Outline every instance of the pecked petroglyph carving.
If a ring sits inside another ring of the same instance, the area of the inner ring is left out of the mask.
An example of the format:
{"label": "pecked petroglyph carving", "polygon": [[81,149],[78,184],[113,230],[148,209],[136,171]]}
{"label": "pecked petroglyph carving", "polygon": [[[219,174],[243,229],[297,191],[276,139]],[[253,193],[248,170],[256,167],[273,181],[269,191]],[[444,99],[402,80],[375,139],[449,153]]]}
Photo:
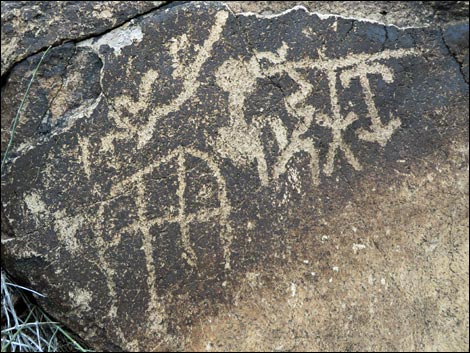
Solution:
{"label": "pecked petroglyph carving", "polygon": [[[229,159],[236,165],[242,167],[256,162],[258,176],[262,186],[267,186],[285,173],[288,163],[297,153],[302,152],[308,154],[310,175],[313,185],[318,185],[321,172],[328,176],[332,175],[338,154],[342,152],[344,159],[356,170],[362,170],[362,165],[343,138],[344,132],[357,120],[367,118],[370,122],[369,128],[361,128],[356,131],[357,138],[384,147],[401,124],[400,117],[389,117],[388,122],[384,124],[376,107],[370,81],[370,76],[380,76],[387,83],[393,83],[394,72],[384,61],[391,59],[418,55],[415,49],[384,50],[378,53],[353,54],[340,58],[328,58],[319,49],[316,57],[307,57],[296,61],[288,59],[289,45],[285,42],[275,51],[255,51],[250,59],[228,58],[215,71],[216,83],[228,96],[229,124],[219,129],[215,140],[210,143],[218,156]],[[103,136],[101,150],[106,151],[112,149],[114,140],[136,138],[138,150],[148,144],[163,117],[180,109],[197,91],[202,84],[200,78],[203,65],[211,58],[213,47],[220,39],[229,14],[223,10],[215,15],[215,21],[202,45],[195,45],[196,54],[194,59],[185,58],[184,54],[192,44],[186,33],[171,39],[165,46],[170,56],[174,79],[183,79],[181,92],[168,103],[152,108],[145,124],[138,127],[125,117],[129,115],[135,116],[141,113],[143,108],[149,106],[160,74],[152,69],[145,72],[141,78],[137,100],[124,94],[110,99],[111,111],[117,126],[122,130]],[[258,81],[277,75],[287,75],[298,85],[298,89],[284,97],[284,108],[297,124],[290,132],[278,116],[254,116],[248,124],[246,117],[246,99],[258,89]],[[339,94],[342,89],[347,89],[355,78],[359,80],[368,113],[364,118],[353,112],[343,114]],[[308,103],[308,98],[320,92],[314,92],[314,86],[307,78],[312,69],[324,74],[328,82],[329,111],[322,111]],[[319,155],[313,137],[306,137],[305,133],[316,124],[332,131],[325,162],[320,166]],[[273,165],[269,165],[261,136],[264,127],[272,131],[279,149],[279,153]],[[86,153],[84,149],[83,157],[85,162]],[[88,176],[89,169],[84,165]]]}
{"label": "pecked petroglyph carving", "polygon": [[[386,50],[376,54],[356,54],[341,58],[329,59],[322,52],[298,60],[289,58],[290,44],[284,41],[275,51],[254,51],[251,56],[230,57],[220,60],[214,52],[215,45],[220,41],[229,15],[225,10],[216,14],[209,27],[208,35],[199,46],[194,44],[186,33],[174,37],[164,45],[169,58],[170,74],[180,88],[169,102],[152,106],[159,83],[165,74],[154,68],[146,70],[140,76],[136,94],[100,95],[100,101],[107,102],[109,119],[116,126],[101,135],[101,148],[93,149],[94,137],[85,135],[79,137],[78,157],[86,182],[93,183],[97,168],[93,160],[111,156],[107,161],[118,172],[110,191],[111,198],[124,194],[130,195],[136,212],[123,227],[109,235],[106,222],[108,201],[101,202],[94,217],[58,215],[55,223],[58,239],[71,254],[77,254],[81,244],[74,234],[88,223],[95,236],[93,240],[97,255],[96,264],[102,274],[109,299],[106,320],[117,321],[120,315],[119,264],[114,262],[112,257],[125,242],[125,236],[140,239],[145,275],[143,286],[148,298],[143,310],[147,323],[147,333],[159,334],[165,331],[169,315],[159,292],[165,265],[154,253],[166,250],[165,246],[157,242],[154,230],[176,224],[180,260],[187,266],[179,270],[178,276],[185,279],[202,271],[204,261],[194,240],[194,225],[208,223],[217,225],[211,231],[211,237],[218,237],[218,246],[210,250],[222,255],[221,267],[227,275],[233,270],[232,255],[237,252],[230,220],[232,208],[227,189],[231,187],[223,175],[221,161],[228,158],[237,167],[255,166],[262,187],[278,186],[283,175],[287,174],[286,182],[294,185],[300,195],[301,191],[298,170],[289,170],[291,161],[298,153],[307,154],[311,184],[315,186],[320,183],[320,174],[331,175],[334,171],[334,162],[340,152],[355,170],[361,170],[361,165],[350,146],[343,140],[343,132],[359,119],[370,119],[370,127],[356,131],[358,139],[385,146],[400,125],[400,117],[391,117],[384,123],[375,105],[373,87],[370,81],[372,75],[380,75],[386,83],[393,83],[394,71],[385,64],[388,59],[416,55],[413,49]],[[215,131],[215,136],[207,136],[207,149],[203,151],[192,147],[177,147],[162,155],[155,155],[149,164],[137,165],[134,173],[124,178],[125,170],[114,155],[115,142],[130,143],[133,149],[141,150],[157,137],[161,121],[168,115],[179,111],[191,99],[197,96],[204,81],[202,75],[212,78],[212,72],[204,72],[204,66],[214,71],[215,83],[220,89],[230,119]],[[262,112],[248,119],[249,101],[252,95],[264,95],[260,89],[263,80],[282,75],[290,77],[298,87],[284,94],[279,104],[293,123],[290,127],[274,111]],[[190,158],[197,159],[207,166],[215,180],[217,205],[195,210],[190,208],[188,197],[187,163]],[[172,212],[156,215],[148,211],[151,200],[148,186],[151,174],[168,165],[175,165],[176,187],[172,192],[177,201]],[[352,84],[355,79],[359,81],[367,109],[367,117],[353,112],[343,115],[339,92]],[[330,105],[323,111],[308,101],[313,95],[318,94],[308,75],[313,69],[325,74]],[[319,152],[315,144],[315,137],[307,133],[316,124],[331,130],[331,139],[328,144],[325,164],[321,166]],[[276,156],[268,156],[263,134],[267,129],[271,132],[277,146]],[[112,330],[125,342],[129,337],[117,323]],[[129,63],[123,67],[125,77],[135,75],[131,58]],[[26,199],[33,208],[41,204],[32,196]],[[135,124],[139,115],[146,116],[144,123]],[[215,57],[213,66],[204,64]],[[191,51],[196,52],[192,58],[186,55]],[[92,185],[91,189],[100,189],[99,185]]]}
{"label": "pecked petroglyph carving", "polygon": [[[368,299],[360,285],[370,283],[366,291],[384,300],[373,307],[377,317],[389,314],[389,321],[415,311],[419,290],[402,298],[399,311],[386,309],[404,283],[391,283],[401,275],[403,260],[410,258],[409,266],[422,266],[409,256],[411,252],[431,254],[436,264],[447,264],[448,250],[434,246],[428,251],[413,240],[425,237],[433,244],[439,241],[441,223],[436,224],[437,234],[426,234],[427,211],[433,214],[436,203],[443,205],[443,214],[455,205],[454,199],[429,199],[429,195],[461,195],[466,185],[460,180],[466,157],[464,145],[468,86],[464,86],[458,64],[447,49],[441,33],[433,29],[402,29],[338,18],[323,19],[299,9],[272,18],[234,14],[222,4],[191,2],[134,18],[128,38],[94,36],[87,41],[54,46],[35,79],[2,180],[2,219],[10,223],[2,254],[16,276],[23,277],[48,297],[42,302],[47,310],[101,350],[156,351],[239,349],[239,333],[248,332],[249,346],[269,349],[316,348],[314,344],[328,342],[330,312],[341,313],[339,320],[346,325],[356,317],[354,337],[371,337],[374,326],[361,324],[361,317],[369,315]],[[13,119],[32,70],[40,53],[14,66],[4,82],[2,112]],[[397,271],[384,273],[383,252],[394,253]],[[413,227],[403,227],[403,205],[408,205],[417,220]],[[366,304],[344,308],[343,301],[352,293]],[[317,315],[320,302],[324,320],[312,329],[311,314]],[[417,304],[438,307],[463,296],[436,302],[421,301]],[[465,218],[458,228],[466,230],[464,204],[453,216]],[[296,329],[303,321],[310,330],[308,336]],[[436,192],[433,187],[443,184],[449,193]],[[320,335],[312,346],[311,331]],[[448,324],[444,317],[443,325],[433,326],[439,331]],[[422,323],[422,332],[429,333],[429,325]],[[294,323],[292,310],[299,307]],[[260,334],[251,334],[257,326]]]}
{"label": "pecked petroglyph carving", "polygon": [[[320,169],[317,151],[311,137],[301,137],[314,123],[332,130],[332,138],[329,144],[326,163],[323,167],[323,174],[330,176],[334,170],[334,162],[339,151],[343,152],[347,162],[356,170],[361,170],[362,166],[350,148],[343,139],[343,132],[352,124],[360,118],[353,111],[343,116],[338,95],[340,82],[344,88],[349,87],[353,79],[358,78],[363,91],[368,113],[367,117],[371,122],[370,128],[357,131],[358,138],[364,141],[378,143],[384,147],[401,123],[400,118],[394,117],[386,124],[382,122],[374,101],[374,95],[370,86],[369,75],[380,75],[387,84],[393,82],[393,71],[380,61],[395,58],[401,58],[407,56],[416,56],[417,52],[413,49],[386,50],[375,54],[352,54],[346,57],[331,59],[327,58],[319,50],[317,59],[304,58],[298,61],[287,61],[288,44],[284,43],[276,52],[255,52],[255,58],[244,64],[251,69],[248,71],[231,59],[221,65],[221,72],[227,72],[227,65],[239,74],[232,79],[239,85],[229,84],[223,78],[217,81],[221,88],[229,93],[229,104],[231,111],[232,122],[230,126],[220,129],[218,147],[222,156],[228,156],[236,162],[257,160],[259,177],[263,186],[268,184],[268,167],[263,156],[263,148],[259,138],[263,126],[256,117],[250,126],[245,121],[243,103],[247,95],[255,89],[257,79],[266,76],[270,77],[279,74],[288,74],[300,87],[284,99],[285,110],[291,115],[297,118],[298,122],[290,137],[286,140],[287,130],[280,119],[264,121],[272,127],[281,152],[272,168],[272,176],[275,180],[286,171],[286,165],[297,152],[307,152],[310,157],[310,168],[313,185],[318,184]],[[331,114],[320,111],[306,102],[308,97],[313,94],[314,87],[305,77],[305,71],[319,70],[327,75]],[[252,148],[245,148],[245,138],[252,142]],[[259,63],[268,62],[267,68],[261,68]],[[251,86],[240,89],[240,83]],[[224,77],[219,72],[218,77]]]}
{"label": "pecked petroglyph carving", "polygon": [[[231,207],[228,199],[226,182],[218,164],[220,158],[228,158],[239,168],[255,163],[261,185],[267,187],[272,183],[277,183],[280,177],[287,172],[289,163],[297,153],[307,153],[309,160],[309,169],[312,185],[319,185],[320,173],[330,176],[334,171],[334,162],[341,151],[346,161],[356,170],[362,170],[361,163],[343,138],[343,133],[356,121],[362,118],[371,120],[369,128],[356,131],[358,139],[385,146],[401,123],[399,117],[391,117],[385,125],[376,107],[370,81],[370,75],[380,75],[386,83],[393,83],[394,71],[384,63],[390,59],[418,55],[414,49],[385,50],[374,54],[354,54],[341,58],[327,58],[320,50],[315,57],[306,57],[296,61],[288,59],[289,46],[285,41],[276,51],[255,51],[249,59],[240,57],[230,58],[221,63],[215,71],[216,85],[227,94],[229,120],[227,125],[219,128],[214,140],[209,141],[210,150],[206,152],[188,147],[178,147],[165,156],[158,156],[156,162],[151,163],[112,187],[111,193],[116,196],[132,186],[136,186],[136,202],[138,206],[138,218],[126,230],[141,237],[147,265],[149,293],[152,293],[148,311],[160,315],[156,294],[157,271],[153,256],[153,242],[151,231],[152,226],[168,223],[178,223],[183,251],[182,257],[189,266],[196,268],[199,260],[191,243],[189,224],[215,219],[222,227],[219,235],[223,250],[226,270],[231,268],[230,249],[232,242],[229,218]],[[219,40],[229,13],[222,11],[217,13],[215,20],[203,45],[196,48],[197,55],[185,66],[181,61],[181,57],[191,44],[186,33],[174,38],[165,46],[172,58],[173,78],[183,80],[182,90],[170,103],[154,107],[147,122],[136,129],[126,117],[125,110],[132,115],[139,114],[143,106],[149,105],[156,83],[160,76],[159,72],[152,69],[142,75],[137,100],[127,96],[114,97],[110,101],[112,108],[111,113],[120,132],[103,136],[101,150],[112,149],[112,140],[116,138],[137,138],[137,149],[143,148],[151,139],[160,119],[169,113],[178,111],[187,100],[194,96],[202,83],[199,79],[203,65],[211,57],[214,44]],[[259,81],[277,75],[287,75],[299,86],[283,98],[284,109],[295,123],[290,130],[278,116],[272,113],[252,117],[249,123],[246,118],[247,101],[252,94],[258,93]],[[145,177],[164,163],[176,162],[178,181],[176,195],[178,200],[177,214],[153,217],[144,211],[149,201],[146,195]],[[219,189],[217,194],[220,204],[218,208],[198,210],[195,214],[188,212],[185,198],[186,184],[186,159],[189,155],[203,160],[214,174]],[[360,117],[354,112],[343,114],[339,96],[340,90],[349,87],[357,78],[362,89],[367,111],[367,117]],[[313,70],[319,71],[326,76],[330,106],[325,112],[307,102],[310,97],[318,93],[307,75]],[[312,137],[305,135],[314,124],[331,130],[331,139],[328,144],[325,165],[320,165],[319,153]],[[262,138],[262,130],[269,128],[279,149],[274,161],[269,164]],[[84,137],[81,144],[81,159],[85,175],[91,179],[89,139]],[[101,266],[106,269],[110,294],[115,291],[111,279],[114,271],[105,262]],[[120,243],[119,234],[115,238],[107,247]],[[97,244],[99,249],[105,249],[104,244]],[[292,182],[292,178],[288,177],[286,182]]]}
{"label": "pecked petroglyph carving", "polygon": [[[148,319],[152,324],[150,332],[162,332],[163,328],[161,323],[166,314],[161,305],[161,301],[157,295],[157,268],[153,253],[155,245],[150,229],[155,225],[162,225],[166,223],[175,223],[179,225],[183,250],[182,258],[192,267],[196,269],[198,261],[204,261],[204,259],[198,259],[191,243],[189,228],[190,223],[201,223],[216,219],[222,227],[219,236],[222,244],[225,270],[231,270],[231,249],[232,237],[229,219],[231,208],[227,195],[227,188],[218,166],[208,154],[189,147],[176,149],[156,162],[137,172],[128,178],[115,185],[112,190],[112,194],[119,194],[133,185],[137,186],[136,201],[138,208],[138,219],[125,228],[126,230],[141,237],[147,270],[147,284],[149,296],[147,311]],[[150,217],[145,211],[148,201],[145,185],[145,176],[152,173],[157,167],[176,160],[177,167],[178,185],[176,193],[178,197],[178,209],[176,215],[166,215],[159,217]],[[211,209],[202,209],[192,213],[187,212],[186,208],[185,193],[187,187],[186,178],[186,159],[188,155],[199,159],[206,163],[215,177],[218,187],[217,194],[219,207]],[[110,297],[115,293],[115,285],[112,279],[113,271],[107,263],[102,263],[107,270],[107,278]],[[98,244],[98,248],[106,249],[109,245]],[[112,308],[116,308],[116,299],[113,299]],[[114,243],[120,243],[119,235]],[[115,309],[109,311],[115,313]]]}
{"label": "pecked petroglyph carving", "polygon": [[263,76],[254,56],[247,64],[240,60],[230,59],[223,63],[218,69],[216,73],[216,82],[223,90],[229,93],[228,102],[228,106],[230,114],[230,119],[229,126],[219,129],[219,138],[216,143],[216,148],[222,156],[232,159],[235,164],[240,165],[245,165],[253,161],[257,161],[258,174],[260,178],[262,185],[267,186],[269,181],[268,176],[267,163],[265,159],[262,143],[260,139],[260,122],[256,121],[250,125],[245,121],[245,99],[250,93],[254,91],[257,79]]}
{"label": "pecked petroglyph carving", "polygon": [[401,124],[400,118],[393,118],[386,126],[382,123],[373,99],[374,95],[371,89],[369,80],[367,75],[381,75],[385,82],[389,83],[393,83],[393,73],[391,69],[384,65],[376,62],[369,64],[361,63],[350,69],[343,71],[340,76],[341,81],[345,87],[349,86],[353,78],[358,77],[365,94],[365,99],[369,114],[372,123],[370,131],[361,129],[358,133],[359,138],[366,141],[379,143],[379,144],[384,147],[394,132]]}
{"label": "pecked petroglyph carving", "polygon": [[[201,74],[201,70],[204,63],[210,58],[214,44],[220,39],[224,26],[228,18],[228,12],[220,11],[215,15],[215,23],[211,29],[208,38],[204,41],[203,45],[198,47],[198,53],[192,63],[186,66],[177,66],[175,72],[177,78],[183,76],[186,78],[183,83],[183,88],[180,94],[170,103],[161,107],[157,107],[149,117],[148,123],[138,132],[138,148],[145,146],[152,137],[157,123],[160,118],[172,112],[178,111],[183,104],[195,94],[201,83],[198,79]],[[179,50],[184,49],[186,42],[183,37],[178,38],[175,46],[170,47],[170,51],[175,59]]]}
{"label": "pecked petroglyph carving", "polygon": [[[226,271],[231,270],[231,257],[232,231],[229,219],[231,207],[227,194],[227,186],[218,166],[209,154],[190,147],[180,147],[141,170],[115,184],[112,188],[111,195],[122,195],[135,187],[134,197],[137,208],[137,217],[121,230],[110,235],[106,219],[106,208],[114,198],[100,202],[96,214],[92,217],[86,213],[71,217],[63,211],[59,211],[53,214],[48,211],[46,205],[37,193],[32,193],[25,198],[27,208],[38,222],[44,219],[52,221],[57,234],[58,239],[71,254],[75,255],[79,254],[81,244],[75,234],[84,224],[85,220],[91,223],[91,228],[96,235],[93,239],[97,253],[96,264],[104,276],[109,298],[108,319],[115,320],[118,316],[119,299],[116,281],[116,269],[109,257],[120,245],[124,236],[135,236],[140,237],[145,258],[147,276],[146,283],[149,296],[148,306],[146,311],[148,322],[152,323],[149,332],[158,333],[163,332],[164,328],[162,322],[166,315],[157,290],[159,268],[155,260],[154,249],[158,246],[151,231],[152,226],[168,223],[174,223],[179,226],[180,236],[183,249],[182,259],[191,267],[197,268],[199,262],[203,262],[204,258],[198,258],[191,243],[189,225],[194,223],[217,222],[221,227],[219,234],[224,260],[223,266]],[[176,192],[178,199],[178,206],[175,213],[156,217],[146,211],[149,201],[146,185],[150,182],[145,178],[160,166],[175,162],[178,185]],[[217,187],[216,193],[218,202],[217,206],[213,208],[199,209],[194,212],[188,211],[186,205],[187,174],[186,161],[188,157],[196,158],[208,167],[215,180]],[[116,326],[116,334],[125,339],[123,331]],[[109,235],[111,239],[104,239]]]}
{"label": "pecked petroglyph carving", "polygon": [[[113,186],[112,191],[113,194],[118,194],[122,192],[133,185],[137,185],[138,192],[137,203],[139,207],[139,220],[130,225],[128,229],[141,233],[144,240],[144,244],[148,244],[147,261],[149,268],[149,272],[153,271],[151,248],[151,243],[150,228],[155,225],[161,225],[167,222],[172,223],[177,223],[180,228],[182,242],[184,250],[183,256],[186,262],[192,267],[196,267],[198,259],[191,245],[188,225],[193,222],[202,222],[217,218],[223,229],[220,235],[224,250],[225,268],[230,270],[230,246],[232,241],[229,220],[231,209],[230,203],[227,196],[227,189],[225,181],[216,162],[206,153],[190,147],[181,147],[174,150],[169,154],[141,170],[119,183]],[[144,177],[152,172],[158,167],[176,160],[177,165],[178,187],[176,193],[178,197],[178,209],[176,215],[167,215],[159,217],[150,217],[143,212],[147,203]],[[218,185],[217,196],[219,203],[218,208],[208,209],[202,209],[194,213],[188,213],[186,209],[185,193],[186,189],[186,169],[185,165],[187,156],[192,156],[205,162],[213,174]]]}
{"label": "pecked petroglyph carving", "polygon": [[202,73],[202,67],[211,56],[214,44],[219,41],[229,13],[225,11],[219,11],[215,16],[215,22],[209,31],[209,35],[202,46],[196,45],[197,54],[192,61],[182,64],[179,57],[181,52],[185,51],[189,44],[186,34],[172,39],[166,47],[172,59],[173,75],[174,79],[184,78],[182,91],[171,102],[154,108],[148,115],[148,120],[144,126],[135,127],[126,117],[126,110],[133,116],[141,112],[143,108],[148,106],[153,93],[153,89],[159,78],[159,73],[151,69],[146,72],[141,79],[141,84],[139,88],[139,97],[135,100],[125,94],[108,99],[107,101],[110,106],[112,115],[118,127],[125,130],[102,136],[101,151],[107,151],[113,148],[112,142],[116,140],[127,140],[131,138],[137,138],[137,148],[141,149],[151,140],[160,119],[171,113],[178,111],[184,103],[194,96],[201,83],[198,79]]}
{"label": "pecked petroglyph carving", "polygon": [[[179,147],[112,187],[111,193],[116,196],[136,184],[136,202],[139,208],[138,219],[128,226],[127,230],[141,237],[147,266],[147,284],[150,297],[148,314],[160,317],[165,314],[160,310],[156,294],[157,270],[153,257],[153,241],[151,231],[152,226],[168,223],[178,223],[183,250],[182,258],[191,268],[196,268],[199,260],[191,243],[189,225],[215,219],[222,227],[219,235],[223,249],[226,271],[231,268],[231,250],[232,238],[229,218],[231,207],[227,195],[227,187],[216,158],[211,155],[229,159],[239,168],[256,162],[258,176],[262,186],[267,187],[287,172],[289,163],[296,154],[302,152],[308,155],[312,185],[319,185],[321,171],[328,176],[333,173],[335,160],[340,150],[348,163],[356,170],[361,170],[362,166],[347,143],[343,139],[343,132],[360,118],[370,119],[370,128],[356,131],[358,139],[385,146],[400,125],[400,118],[392,117],[387,124],[383,123],[376,107],[369,79],[371,75],[380,75],[386,83],[393,83],[394,71],[383,62],[389,59],[417,55],[414,49],[385,50],[374,54],[356,54],[341,58],[329,59],[321,52],[314,58],[305,58],[295,61],[288,59],[289,45],[284,42],[275,52],[255,51],[249,59],[230,58],[217,67],[215,73],[216,83],[227,95],[229,118],[228,124],[218,129],[216,138],[209,143],[213,151],[205,152],[193,148]],[[141,148],[150,141],[161,117],[178,110],[185,102],[195,94],[201,83],[198,79],[203,63],[209,59],[213,45],[218,41],[228,15],[222,11],[217,17],[208,37],[189,66],[182,65],[179,59],[190,43],[186,34],[174,38],[166,47],[172,57],[173,77],[183,80],[183,91],[172,101],[166,105],[155,107],[147,123],[137,130],[125,117],[124,110],[134,115],[139,113],[143,105],[149,104],[159,73],[150,69],[142,76],[137,102],[128,97],[120,96],[112,100],[113,113],[117,126],[125,131],[102,138],[102,150],[110,148],[112,139],[118,136],[122,138],[138,137],[137,148]],[[283,106],[296,123],[290,131],[278,116],[272,114],[254,116],[249,123],[246,119],[246,104],[251,94],[257,92],[259,80],[282,74],[289,76],[299,87],[283,97]],[[178,202],[176,215],[152,217],[144,212],[148,200],[145,188],[145,177],[163,164],[173,162],[177,165],[178,186],[176,192]],[[208,165],[217,180],[219,207],[188,214],[185,198],[186,184],[186,160],[188,156],[199,158]],[[349,87],[354,79],[359,79],[363,92],[368,115],[362,118],[352,111],[343,116],[339,94],[340,90]],[[329,111],[323,111],[308,103],[308,98],[317,93],[306,75],[312,70],[320,70],[326,77],[330,104]],[[314,143],[314,137],[305,136],[309,129],[316,124],[331,130],[331,139],[328,145],[325,165],[320,165],[319,153]],[[268,164],[262,139],[262,130],[269,127],[279,148],[274,163]],[[90,178],[88,140],[84,137],[81,149],[81,158],[86,176]],[[102,259],[108,281],[107,285],[110,293],[115,293],[115,285],[112,281],[113,271]],[[98,248],[103,249],[114,246],[120,242],[118,234],[112,243],[106,245],[97,239]],[[293,179],[288,176],[287,181],[293,183]]]}
{"label": "pecked petroglyph carving", "polygon": [[[282,45],[275,53],[265,52],[256,52],[255,54],[258,60],[265,59],[274,64],[264,74],[271,76],[280,73],[287,72],[290,76],[299,85],[299,89],[284,99],[284,104],[287,111],[292,115],[298,118],[299,121],[291,135],[290,140],[279,139],[277,134],[275,134],[281,153],[278,157],[276,163],[273,168],[273,176],[275,180],[286,171],[287,164],[294,155],[299,152],[304,152],[309,153],[311,178],[314,185],[318,184],[319,171],[318,160],[318,154],[311,138],[300,138],[308,129],[312,122],[315,112],[315,108],[307,104],[302,104],[313,91],[313,86],[306,81],[303,77],[290,67],[283,67],[282,63],[287,63],[286,59],[288,46],[284,41]],[[278,130],[281,130],[282,121],[278,120],[279,125]],[[287,134],[285,126],[282,130],[286,131],[283,135]]]}

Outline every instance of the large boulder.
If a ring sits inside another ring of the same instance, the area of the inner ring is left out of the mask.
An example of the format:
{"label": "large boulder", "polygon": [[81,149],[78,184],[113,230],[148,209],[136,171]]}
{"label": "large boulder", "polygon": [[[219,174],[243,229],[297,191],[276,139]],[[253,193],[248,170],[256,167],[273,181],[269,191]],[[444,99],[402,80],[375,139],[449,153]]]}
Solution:
{"label": "large boulder", "polygon": [[[236,13],[223,3],[191,2],[147,13],[99,36],[55,46],[44,58],[25,104],[2,178],[2,221],[9,231],[2,233],[2,263],[13,276],[47,297],[37,299],[46,310],[100,350],[462,350],[468,348],[468,22],[405,28],[369,21],[314,14],[299,6],[278,14]],[[8,139],[8,129],[41,55],[41,51],[14,65],[2,89],[2,152]]]}

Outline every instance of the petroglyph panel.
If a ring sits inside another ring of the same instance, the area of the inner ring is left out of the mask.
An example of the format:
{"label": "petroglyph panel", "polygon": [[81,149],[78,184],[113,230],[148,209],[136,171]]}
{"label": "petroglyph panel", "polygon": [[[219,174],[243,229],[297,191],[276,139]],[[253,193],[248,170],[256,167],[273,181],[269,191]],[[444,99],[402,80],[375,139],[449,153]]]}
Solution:
{"label": "petroglyph panel", "polygon": [[[444,278],[458,288],[455,278],[430,265],[448,255],[441,251],[413,262],[424,246],[416,238],[425,237],[426,212],[437,209],[445,216],[453,201],[458,200],[450,215],[459,214],[455,246],[458,266],[464,262],[465,196],[468,150],[465,146],[468,129],[468,84],[440,31],[429,28],[400,28],[332,16],[320,17],[299,6],[277,16],[234,14],[228,6],[220,3],[195,2],[148,13],[104,35],[52,48],[31,88],[32,95],[22,113],[16,137],[2,177],[2,207],[16,237],[4,241],[3,251],[10,271],[47,296],[41,303],[100,350],[166,350],[233,349],[285,350],[306,349],[416,349],[449,347],[446,341],[433,342],[425,324],[412,322],[418,342],[391,343],[382,337],[400,338],[403,334],[396,318],[412,318],[423,289],[405,285],[406,267],[433,270],[421,273],[422,278]],[[27,83],[25,79],[39,61],[40,53],[15,66],[2,91],[2,114],[11,119]],[[369,347],[353,340],[318,347],[317,331],[323,341],[332,341],[325,325],[327,312],[339,312],[343,329],[335,328],[335,338],[350,327]],[[458,348],[465,344],[464,325],[436,320],[431,331],[453,330]],[[414,228],[408,240],[400,210],[405,202]],[[445,298],[445,305],[466,297],[460,288]],[[444,191],[445,202],[429,196],[434,189]],[[440,307],[440,299],[428,298],[424,306]],[[383,308],[397,299],[397,314]],[[431,245],[450,240],[435,233]],[[435,227],[445,227],[450,217],[442,216]],[[319,312],[321,325],[306,317]],[[244,342],[229,335],[232,326]],[[370,296],[363,293],[364,279],[370,287]],[[443,287],[436,283],[431,289],[437,293]],[[373,270],[371,283],[363,276]],[[448,310],[461,316],[461,307]]]}

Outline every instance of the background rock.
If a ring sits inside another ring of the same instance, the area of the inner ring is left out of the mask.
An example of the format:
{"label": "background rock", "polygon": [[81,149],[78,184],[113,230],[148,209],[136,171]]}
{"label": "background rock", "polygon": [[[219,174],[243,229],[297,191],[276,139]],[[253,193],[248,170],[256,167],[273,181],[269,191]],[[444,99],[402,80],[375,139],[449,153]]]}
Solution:
{"label": "background rock", "polygon": [[[2,223],[9,223],[11,236],[2,237],[2,260],[10,272],[47,296],[40,304],[101,350],[464,350],[468,342],[468,24],[440,22],[434,15],[430,27],[405,29],[352,19],[311,14],[301,7],[280,15],[236,14],[223,3],[187,3],[142,15],[103,35],[54,47],[43,62],[23,112],[6,171],[2,177]],[[2,130],[12,120],[41,52],[15,65],[2,88]],[[262,12],[265,5],[239,3],[239,9]],[[2,150],[8,134],[2,134]]]}
{"label": "background rock", "polygon": [[457,21],[468,21],[469,1],[415,1],[411,2],[399,1],[297,1],[280,1],[276,2],[262,1],[231,1],[230,6],[235,12],[254,12],[260,14],[267,15],[284,11],[296,6],[303,6],[312,12],[317,12],[323,14],[336,14],[344,17],[359,18],[375,21],[385,24],[406,27],[426,26],[440,24]]}
{"label": "background rock", "polygon": [[89,1],[85,2],[75,1],[1,1],[1,73],[2,77],[10,69],[12,65],[31,55],[52,45],[57,45],[67,41],[76,41],[89,36],[98,35],[148,11],[158,8],[163,5],[166,1]]}

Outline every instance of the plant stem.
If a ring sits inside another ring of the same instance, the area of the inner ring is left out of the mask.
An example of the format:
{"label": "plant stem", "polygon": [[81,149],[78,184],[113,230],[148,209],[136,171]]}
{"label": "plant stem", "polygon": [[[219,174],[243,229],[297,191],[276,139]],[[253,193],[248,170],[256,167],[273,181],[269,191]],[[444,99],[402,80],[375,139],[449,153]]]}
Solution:
{"label": "plant stem", "polygon": [[10,134],[10,138],[1,162],[1,168],[0,170],[3,175],[4,166],[7,159],[8,153],[11,147],[16,128],[19,120],[20,114],[26,100],[29,95],[30,88],[35,78],[37,72],[44,58],[47,54],[51,48],[51,46],[49,46],[42,56],[33,73],[28,85],[25,93],[19,107],[13,122]]}

